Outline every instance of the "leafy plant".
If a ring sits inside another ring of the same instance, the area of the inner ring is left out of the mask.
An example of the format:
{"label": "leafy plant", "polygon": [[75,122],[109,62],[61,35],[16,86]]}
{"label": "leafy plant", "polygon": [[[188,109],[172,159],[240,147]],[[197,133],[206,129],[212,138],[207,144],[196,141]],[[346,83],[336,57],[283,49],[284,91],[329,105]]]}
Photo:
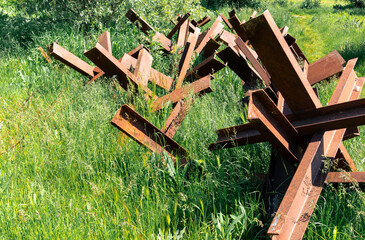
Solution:
{"label": "leafy plant", "polygon": [[319,7],[320,5],[321,0],[304,0],[303,4],[302,2],[301,8],[304,8],[309,9]]}

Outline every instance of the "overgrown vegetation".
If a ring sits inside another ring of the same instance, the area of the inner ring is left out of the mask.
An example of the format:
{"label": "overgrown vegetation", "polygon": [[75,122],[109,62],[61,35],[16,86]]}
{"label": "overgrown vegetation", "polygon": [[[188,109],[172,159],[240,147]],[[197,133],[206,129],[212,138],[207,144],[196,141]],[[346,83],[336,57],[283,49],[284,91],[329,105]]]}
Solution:
{"label": "overgrown vegetation", "polygon": [[[267,172],[271,147],[268,143],[212,152],[208,151],[207,145],[216,139],[215,130],[245,121],[244,110],[238,102],[244,95],[239,78],[227,68],[217,73],[213,82],[213,92],[197,99],[174,139],[192,154],[192,164],[184,168],[174,169],[171,164],[161,165],[161,158],[129,139],[122,145],[118,131],[109,122],[123,103],[133,103],[137,111],[158,127],[162,126],[172,106],[157,114],[151,113],[143,98],[117,88],[112,79],[103,78],[88,86],[83,86],[87,79],[59,62],[47,63],[36,48],[48,46],[53,40],[86,61],[82,55],[83,49],[90,49],[97,41],[97,36],[107,29],[111,32],[113,54],[118,58],[146,39],[123,15],[131,6],[161,32],[166,33],[173,25],[168,21],[177,13],[190,12],[195,19],[208,15],[213,19],[220,11],[227,15],[232,3],[227,1],[212,8],[196,0],[182,1],[123,1],[109,19],[101,20],[110,13],[108,9],[112,1],[85,1],[88,12],[95,8],[94,19],[88,16],[84,19],[79,15],[54,16],[50,11],[65,11],[57,8],[50,9],[56,1],[2,1],[0,13],[0,176],[0,239],[34,239],[158,239],[264,239],[269,222],[264,221],[264,206],[261,193],[262,185],[252,180],[253,174]],[[289,25],[289,33],[295,36],[311,63],[336,48],[347,60],[359,56],[356,69],[358,76],[365,76],[365,31],[363,26],[364,16],[347,10],[332,9],[332,4],[322,2],[321,6],[310,9],[301,9],[302,1],[286,4],[265,2],[279,26]],[[365,194],[357,185],[329,186],[325,188],[306,232],[305,239],[362,239],[365,234]],[[360,171],[365,171],[365,127],[360,127],[361,136],[344,142]],[[176,72],[177,54],[165,57],[156,45],[151,45],[151,50],[154,60],[153,67],[173,77]],[[322,103],[326,104],[337,82],[326,82],[318,85]],[[236,10],[240,19],[248,19],[254,9],[241,6]],[[38,10],[32,14],[31,8]]]}

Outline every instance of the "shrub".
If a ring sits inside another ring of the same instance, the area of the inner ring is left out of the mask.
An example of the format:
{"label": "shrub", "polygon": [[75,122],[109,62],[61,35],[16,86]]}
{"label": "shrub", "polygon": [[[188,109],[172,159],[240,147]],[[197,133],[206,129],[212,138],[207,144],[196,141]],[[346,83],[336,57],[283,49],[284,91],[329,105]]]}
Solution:
{"label": "shrub", "polygon": [[349,2],[353,4],[355,5],[353,6],[360,8],[364,8],[365,6],[365,0],[346,0]]}
{"label": "shrub", "polygon": [[301,6],[301,8],[311,9],[312,8],[318,7],[320,6],[320,2],[322,1],[319,0],[304,0],[304,1]]}

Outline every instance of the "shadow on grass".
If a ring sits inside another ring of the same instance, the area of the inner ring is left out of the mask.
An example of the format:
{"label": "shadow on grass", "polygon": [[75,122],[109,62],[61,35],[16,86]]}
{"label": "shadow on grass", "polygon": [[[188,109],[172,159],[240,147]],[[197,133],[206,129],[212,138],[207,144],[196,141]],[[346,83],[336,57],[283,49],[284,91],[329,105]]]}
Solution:
{"label": "shadow on grass", "polygon": [[364,16],[365,14],[364,6],[362,7],[358,7],[353,4],[344,5],[340,5],[338,4],[333,6],[335,14],[336,13],[340,13],[344,11],[348,12],[349,14],[354,15]]}

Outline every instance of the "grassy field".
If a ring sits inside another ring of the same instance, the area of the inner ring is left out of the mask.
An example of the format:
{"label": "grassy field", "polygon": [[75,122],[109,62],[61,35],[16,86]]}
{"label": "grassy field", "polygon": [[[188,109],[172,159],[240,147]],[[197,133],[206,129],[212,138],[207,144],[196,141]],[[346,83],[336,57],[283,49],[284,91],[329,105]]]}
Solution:
{"label": "grassy field", "polygon": [[[137,111],[158,127],[162,127],[169,113],[171,106],[158,113],[151,113],[143,98],[115,87],[113,79],[103,78],[88,86],[83,85],[89,80],[59,62],[47,63],[36,47],[49,45],[53,40],[85,60],[82,53],[96,44],[98,35],[107,30],[111,32],[113,54],[118,58],[145,40],[142,34],[123,16],[118,17],[115,25],[83,33],[78,26],[65,23],[56,26],[22,19],[10,5],[0,11],[1,46],[0,57],[0,239],[233,239],[264,239],[269,222],[264,222],[264,208],[261,183],[251,180],[254,173],[267,173],[271,147],[266,143],[212,152],[207,149],[207,145],[216,140],[215,130],[245,122],[245,110],[238,102],[244,95],[240,79],[227,68],[217,73],[213,82],[213,92],[197,99],[174,139],[188,150],[192,158],[192,164],[178,170],[161,165],[161,158],[131,140],[121,145],[118,130],[109,123],[122,104],[133,103]],[[353,8],[334,9],[332,5],[345,3],[326,0],[318,7],[310,9],[301,9],[301,1],[291,1],[285,6],[275,3],[267,3],[260,11],[268,7],[279,27],[287,25],[311,63],[335,49],[347,60],[358,57],[356,69],[358,76],[365,76],[365,37],[364,14]],[[365,193],[356,185],[340,185],[337,189],[330,184],[325,187],[308,227],[304,239],[365,239]],[[172,9],[179,9],[180,13],[190,11],[196,20],[207,14],[213,19],[220,11],[226,15],[232,7],[229,1],[214,7],[194,1],[180,1],[176,3],[165,1],[134,1],[125,5],[124,13],[131,6],[161,32],[166,33],[173,25],[168,21],[177,13]],[[154,60],[153,67],[172,77],[176,77],[178,55],[163,56],[157,45],[152,43],[151,50]],[[365,127],[360,127],[361,136],[344,142],[360,171],[365,171]],[[328,101],[337,82],[319,83],[320,97],[324,105]],[[237,8],[240,19],[248,19],[254,8]],[[163,90],[156,90],[160,96],[164,94]],[[202,167],[203,173],[197,167]]]}

